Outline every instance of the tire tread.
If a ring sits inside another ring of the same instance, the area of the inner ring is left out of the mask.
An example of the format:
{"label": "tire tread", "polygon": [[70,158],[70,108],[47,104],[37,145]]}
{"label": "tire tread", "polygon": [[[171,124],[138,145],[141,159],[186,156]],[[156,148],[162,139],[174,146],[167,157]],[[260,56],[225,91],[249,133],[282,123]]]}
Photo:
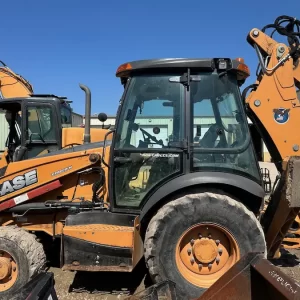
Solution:
{"label": "tire tread", "polygon": [[[171,201],[160,208],[150,221],[146,231],[144,245],[144,254],[150,277],[155,283],[162,280],[159,273],[159,268],[156,264],[156,258],[158,255],[159,250],[156,242],[160,237],[164,230],[164,227],[167,226],[167,219],[172,217],[173,214],[179,211],[184,215],[182,208],[190,210],[193,214],[195,210],[195,205],[201,201],[201,205],[205,205],[209,206],[212,204],[217,202],[222,203],[222,208],[233,210],[236,214],[243,216],[242,221],[247,223],[244,226],[248,232],[253,231],[257,232],[258,239],[257,242],[261,244],[262,240],[258,237],[264,237],[263,228],[253,213],[247,209],[244,205],[232,196],[227,194],[220,190],[216,189],[211,189],[208,191],[202,191],[193,194],[189,194]],[[267,257],[265,238],[264,241],[264,245],[259,245],[265,248],[264,256]],[[239,226],[237,222],[235,226]]]}

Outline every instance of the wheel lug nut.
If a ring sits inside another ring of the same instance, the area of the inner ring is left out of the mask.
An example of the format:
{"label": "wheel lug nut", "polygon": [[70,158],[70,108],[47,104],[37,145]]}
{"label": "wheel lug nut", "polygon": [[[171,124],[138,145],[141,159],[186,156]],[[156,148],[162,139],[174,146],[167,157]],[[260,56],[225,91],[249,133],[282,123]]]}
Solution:
{"label": "wheel lug nut", "polygon": [[220,258],[218,256],[216,259],[217,264],[218,263],[220,262]]}
{"label": "wheel lug nut", "polygon": [[210,233],[208,236],[208,238],[211,238],[212,237]]}
{"label": "wheel lug nut", "polygon": [[191,245],[195,244],[194,243],[194,239],[193,239],[190,241]]}
{"label": "wheel lug nut", "polygon": [[221,255],[223,251],[221,248],[220,249],[219,247],[218,251]]}
{"label": "wheel lug nut", "polygon": [[216,244],[219,245],[220,244],[220,240],[216,240]]}
{"label": "wheel lug nut", "polygon": [[212,268],[212,264],[209,264],[208,267],[210,270]]}
{"label": "wheel lug nut", "polygon": [[15,272],[16,271],[16,267],[13,267],[13,271]]}
{"label": "wheel lug nut", "polygon": [[189,254],[190,255],[192,251],[189,247],[187,250],[188,255]]}
{"label": "wheel lug nut", "polygon": [[198,264],[198,266],[200,269],[204,266],[202,264]]}
{"label": "wheel lug nut", "polygon": [[192,264],[195,262],[194,258],[191,258],[190,261]]}
{"label": "wheel lug nut", "polygon": [[200,234],[198,236],[200,240],[202,237],[202,235]]}

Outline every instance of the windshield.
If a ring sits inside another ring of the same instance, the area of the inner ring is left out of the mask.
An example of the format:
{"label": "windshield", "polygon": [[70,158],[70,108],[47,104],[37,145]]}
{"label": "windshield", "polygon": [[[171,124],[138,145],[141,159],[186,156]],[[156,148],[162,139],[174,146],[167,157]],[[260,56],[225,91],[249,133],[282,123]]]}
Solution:
{"label": "windshield", "polygon": [[168,80],[175,74],[170,75],[149,75],[133,77],[127,92],[121,114],[118,118],[121,121],[117,127],[116,140],[116,148],[138,147],[143,148],[161,148],[169,146],[169,142],[182,140],[184,127],[182,115],[184,102],[184,87],[179,84],[174,84]]}

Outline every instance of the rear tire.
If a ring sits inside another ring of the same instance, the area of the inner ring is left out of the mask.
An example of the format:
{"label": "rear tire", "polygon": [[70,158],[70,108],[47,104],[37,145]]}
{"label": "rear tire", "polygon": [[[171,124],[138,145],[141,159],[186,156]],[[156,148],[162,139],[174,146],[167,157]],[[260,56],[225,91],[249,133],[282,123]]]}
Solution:
{"label": "rear tire", "polygon": [[16,226],[7,226],[3,227],[0,227],[0,261],[1,263],[0,274],[2,270],[2,279],[0,279],[0,299],[6,300],[7,299],[12,299],[16,292],[24,286],[35,275],[43,269],[46,263],[46,258],[42,244],[39,243],[34,235]]}
{"label": "rear tire", "polygon": [[[150,221],[145,236],[144,249],[146,262],[151,278],[155,283],[168,279],[176,283],[177,291],[182,299],[198,298],[204,291],[244,255],[249,252],[262,252],[266,258],[266,245],[263,230],[255,215],[242,204],[232,197],[218,190],[211,190],[207,192],[202,192],[195,194],[189,194],[165,204]],[[210,232],[212,237],[208,238]]]}

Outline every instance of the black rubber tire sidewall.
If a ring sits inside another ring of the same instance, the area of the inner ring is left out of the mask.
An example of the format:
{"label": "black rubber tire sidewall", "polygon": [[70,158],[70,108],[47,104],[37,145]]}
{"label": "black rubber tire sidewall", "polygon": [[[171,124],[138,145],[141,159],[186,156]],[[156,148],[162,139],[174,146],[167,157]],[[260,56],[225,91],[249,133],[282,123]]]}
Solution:
{"label": "black rubber tire sidewall", "polygon": [[166,216],[162,222],[164,225],[160,233],[157,242],[157,247],[161,250],[157,250],[158,255],[154,259],[154,266],[159,269],[160,280],[168,279],[176,282],[177,287],[177,291],[180,295],[180,299],[186,299],[197,298],[207,289],[197,287],[185,280],[178,270],[175,257],[177,243],[184,232],[190,227],[198,223],[213,223],[218,224],[226,228],[233,235],[237,242],[241,252],[241,258],[245,253],[254,251],[265,252],[265,246],[264,238],[254,224],[252,219],[247,215],[237,215],[237,211],[242,212],[241,210],[235,209],[220,200],[215,201],[205,198],[205,194],[202,194],[200,199],[196,202],[195,199],[190,200],[190,206],[186,201],[183,205],[178,199],[172,213]]}
{"label": "black rubber tire sidewall", "polygon": [[1,237],[0,236],[0,240],[1,250],[6,251],[11,255],[17,264],[18,268],[18,276],[17,280],[13,286],[8,290],[4,292],[2,292],[0,296],[2,300],[7,300],[12,299],[16,292],[17,291],[21,288],[28,282],[29,276],[29,270],[28,261],[26,255],[22,249],[14,242],[8,239]]}

